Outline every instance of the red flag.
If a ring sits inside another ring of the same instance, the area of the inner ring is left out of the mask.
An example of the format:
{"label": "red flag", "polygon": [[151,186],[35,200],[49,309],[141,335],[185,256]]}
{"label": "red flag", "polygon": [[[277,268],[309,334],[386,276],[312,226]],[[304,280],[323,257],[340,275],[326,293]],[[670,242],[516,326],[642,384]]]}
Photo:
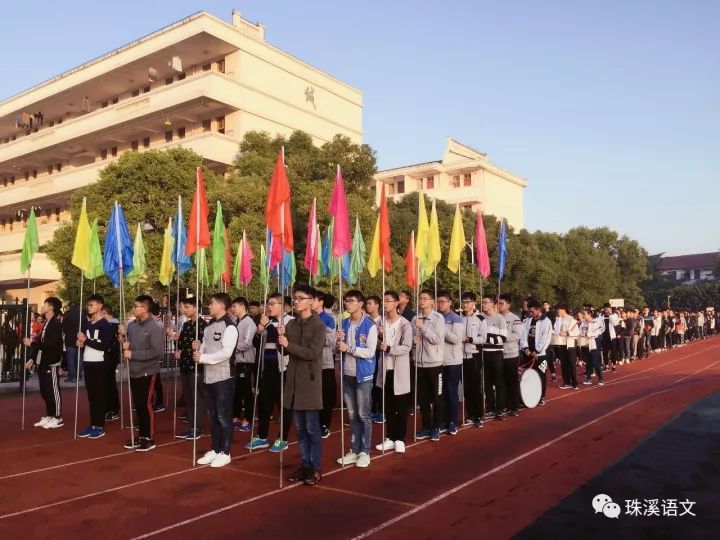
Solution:
{"label": "red flag", "polygon": [[418,284],[417,267],[417,262],[415,254],[415,244],[414,231],[412,231],[405,259],[406,271],[406,284],[414,290]]}
{"label": "red flag", "polygon": [[318,257],[317,248],[317,227],[316,204],[316,200],[314,197],[308,222],[308,227],[306,235],[306,248],[304,260],[304,268],[308,270],[311,276],[316,275]]}
{"label": "red flag", "polygon": [[[284,150],[280,149],[270,183],[265,213],[266,217],[266,225],[273,235],[274,241],[279,243],[285,251],[293,251],[294,245],[290,207],[291,199],[290,188],[284,164]],[[279,249],[273,251],[270,257],[270,266],[273,267],[281,261],[283,250]]]}
{"label": "red flag", "polygon": [[479,272],[483,278],[487,278],[490,273],[490,265],[482,215],[479,211],[476,216],[476,223],[474,239],[475,247],[476,264]]}
{"label": "red flag", "polygon": [[224,236],[226,249],[225,251],[226,271],[222,275],[222,279],[226,285],[231,285],[232,273],[232,267],[231,263],[232,259],[232,255],[229,241],[227,228],[225,226],[224,231]]}
{"label": "red flag", "polygon": [[390,246],[390,237],[391,233],[390,228],[389,219],[385,189],[385,182],[382,185],[379,213],[380,221],[380,252],[384,265],[385,272],[391,272],[392,260]]}
{"label": "red flag", "polygon": [[351,248],[351,242],[349,216],[343,178],[339,165],[338,164],[336,178],[329,206],[329,212],[334,218],[334,222],[332,244],[332,255],[335,257],[341,257],[350,252]]}
{"label": "red flag", "polygon": [[204,180],[201,167],[197,167],[196,180],[196,186],[188,227],[187,240],[185,254],[191,255],[199,248],[205,248],[211,246],[210,233],[208,224],[209,210],[206,193]]}

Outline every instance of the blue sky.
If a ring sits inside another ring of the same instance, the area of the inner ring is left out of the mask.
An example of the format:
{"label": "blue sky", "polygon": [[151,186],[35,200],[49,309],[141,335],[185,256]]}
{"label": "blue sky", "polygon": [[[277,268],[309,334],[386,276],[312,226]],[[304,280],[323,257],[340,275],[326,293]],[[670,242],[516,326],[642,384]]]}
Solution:
{"label": "blue sky", "polygon": [[260,2],[218,0],[158,2],[127,0],[113,6],[81,0],[58,7],[57,2],[13,2],[3,8],[5,23],[1,37],[3,77],[0,96],[7,97],[201,9],[228,20],[234,6],[248,19],[265,23],[267,41],[363,90],[365,142],[376,148],[381,169],[440,158],[448,135],[487,153],[495,163],[529,179],[525,200],[526,228],[563,232],[576,225],[607,226],[638,240],[652,253],[680,254],[718,250],[720,232],[714,221],[720,190],[720,1],[522,1],[367,1],[363,2],[267,0]]}

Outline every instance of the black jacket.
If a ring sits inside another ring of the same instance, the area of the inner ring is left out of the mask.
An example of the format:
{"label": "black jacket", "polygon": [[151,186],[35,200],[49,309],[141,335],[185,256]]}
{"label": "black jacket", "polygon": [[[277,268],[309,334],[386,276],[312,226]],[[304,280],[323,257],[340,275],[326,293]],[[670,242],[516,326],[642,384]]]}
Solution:
{"label": "black jacket", "polygon": [[64,365],[63,333],[61,324],[58,316],[54,316],[46,322],[37,341],[33,342],[31,349],[31,357],[37,365],[38,353],[40,357],[39,368],[46,368],[52,365]]}

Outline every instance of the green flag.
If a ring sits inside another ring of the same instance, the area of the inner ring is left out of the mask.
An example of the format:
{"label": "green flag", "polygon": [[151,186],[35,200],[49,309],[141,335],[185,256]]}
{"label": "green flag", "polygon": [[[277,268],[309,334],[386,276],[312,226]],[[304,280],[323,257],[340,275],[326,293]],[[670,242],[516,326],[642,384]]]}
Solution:
{"label": "green flag", "polygon": [[138,223],[133,249],[133,269],[127,274],[126,279],[131,285],[135,285],[140,277],[145,274],[146,266],[146,254],[142,234],[142,228],[140,223]]}
{"label": "green flag", "polygon": [[296,280],[297,269],[296,265],[296,261],[294,252],[292,252],[291,255],[290,279],[289,287],[290,286],[291,288],[294,284]]}
{"label": "green flag", "polygon": [[240,278],[240,271],[242,263],[242,240],[238,245],[237,253],[234,264],[232,277],[234,280],[236,289],[240,289],[241,285]]}
{"label": "green flag", "polygon": [[99,239],[97,222],[97,218],[95,218],[91,226],[90,247],[90,272],[85,273],[85,277],[89,279],[94,279],[104,274],[103,257]]}
{"label": "green flag", "polygon": [[196,271],[198,272],[200,282],[205,286],[209,286],[210,282],[208,274],[208,270],[206,256],[206,248],[201,248],[196,251],[195,258]]}
{"label": "green flag", "polygon": [[360,274],[364,268],[366,263],[366,247],[361,233],[358,216],[356,219],[356,225],[353,238],[351,254],[350,277],[350,284],[356,284],[359,278]]}
{"label": "green flag", "polygon": [[259,272],[261,281],[265,289],[265,290],[269,290],[269,274],[267,262],[267,256],[264,243],[260,245],[260,267]]}
{"label": "green flag", "polygon": [[27,222],[22,251],[20,262],[20,268],[22,273],[27,272],[30,268],[33,256],[39,249],[39,239],[34,208],[31,208]]}
{"label": "green flag", "polygon": [[213,283],[219,283],[226,270],[227,261],[226,260],[226,245],[224,233],[224,227],[221,202],[218,200],[212,240],[212,261]]}

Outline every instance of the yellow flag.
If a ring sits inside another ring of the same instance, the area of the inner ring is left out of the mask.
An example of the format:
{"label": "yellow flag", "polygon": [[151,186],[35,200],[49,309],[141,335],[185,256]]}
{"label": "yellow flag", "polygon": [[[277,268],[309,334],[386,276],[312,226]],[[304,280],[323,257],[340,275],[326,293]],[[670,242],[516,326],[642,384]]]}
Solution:
{"label": "yellow flag", "polygon": [[439,226],[435,200],[433,198],[430,221],[428,244],[428,254],[427,259],[429,268],[434,272],[441,259],[441,252]]}
{"label": "yellow flag", "polygon": [[159,275],[159,281],[165,286],[169,286],[172,281],[175,269],[173,258],[174,246],[174,239],[172,235],[172,218],[170,218],[168,225],[165,231],[162,256],[161,261]]}
{"label": "yellow flag", "polygon": [[419,197],[418,222],[415,250],[415,254],[419,267],[419,282],[421,283],[427,279],[432,273],[432,268],[428,263],[429,237],[429,226],[423,193],[419,192]]}
{"label": "yellow flag", "polygon": [[382,268],[382,262],[380,250],[380,219],[378,216],[372,242],[370,255],[368,260],[367,269],[373,279]]}
{"label": "yellow flag", "polygon": [[86,198],[83,198],[80,216],[79,217],[71,263],[85,273],[92,273],[92,265],[90,249],[91,235],[91,229],[88,218],[86,208]]}
{"label": "yellow flag", "polygon": [[448,268],[455,273],[459,273],[461,256],[465,245],[465,239],[464,230],[461,213],[459,209],[459,205],[456,205],[456,210],[454,218],[453,226],[447,264]]}

